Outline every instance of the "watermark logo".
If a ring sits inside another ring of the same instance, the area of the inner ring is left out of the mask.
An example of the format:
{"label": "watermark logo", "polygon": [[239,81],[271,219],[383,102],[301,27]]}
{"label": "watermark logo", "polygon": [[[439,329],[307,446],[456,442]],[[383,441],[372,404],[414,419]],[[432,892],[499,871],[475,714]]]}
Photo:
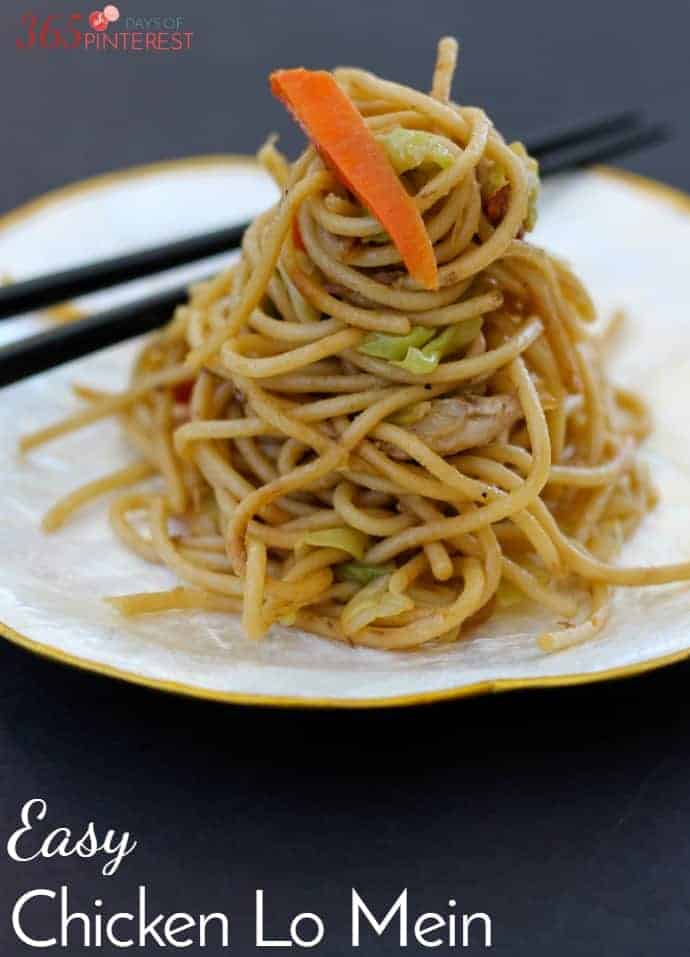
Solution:
{"label": "watermark logo", "polygon": [[117,51],[122,52],[176,52],[191,49],[194,34],[186,26],[182,16],[157,16],[127,15],[123,17],[115,4],[107,4],[101,9],[94,10],[86,17],[83,13],[50,14],[41,18],[29,11],[21,17],[22,33],[16,40],[16,47],[21,50],[48,49],[80,49],[99,52]]}
{"label": "watermark logo", "polygon": [[92,12],[89,17],[89,23],[92,29],[99,32],[107,30],[109,24],[117,21],[120,17],[120,13],[117,7],[112,4],[107,4],[102,11],[98,10]]}

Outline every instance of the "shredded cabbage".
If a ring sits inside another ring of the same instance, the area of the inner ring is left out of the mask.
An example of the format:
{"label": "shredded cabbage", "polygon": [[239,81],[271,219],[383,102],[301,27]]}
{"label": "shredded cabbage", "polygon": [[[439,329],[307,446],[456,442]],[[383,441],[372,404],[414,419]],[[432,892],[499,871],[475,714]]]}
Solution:
{"label": "shredded cabbage", "polygon": [[415,604],[408,595],[391,593],[388,589],[390,575],[386,574],[375,579],[355,594],[343,609],[341,616],[341,624],[346,635],[354,634],[360,631],[372,622],[380,619],[393,617],[412,608]]}
{"label": "shredded cabbage", "polygon": [[415,348],[423,345],[434,337],[434,330],[419,326],[413,326],[410,332],[404,336],[374,332],[368,334],[364,340],[358,347],[358,351],[369,356],[389,360],[403,359],[410,348]]}
{"label": "shredded cabbage", "polygon": [[442,137],[428,132],[401,128],[396,128],[381,138],[391,163],[398,175],[426,164],[432,164],[444,169],[450,166],[454,159],[454,154]]}
{"label": "shredded cabbage", "polygon": [[300,544],[321,547],[328,547],[343,550],[357,559],[362,559],[368,546],[369,540],[368,536],[360,530],[349,527],[337,527],[309,532],[301,540]]}
{"label": "shredded cabbage", "polygon": [[404,359],[400,361],[394,361],[393,364],[413,374],[424,375],[434,371],[445,356],[450,355],[472,342],[482,328],[482,317],[477,317],[453,326],[449,326],[420,348],[412,347],[408,349]]}
{"label": "shredded cabbage", "polygon": [[[442,137],[425,131],[396,128],[381,138],[389,159],[398,175],[422,167],[436,166],[442,169],[449,167],[454,159],[454,154]],[[382,231],[365,239],[365,243],[376,245],[389,244],[391,240],[387,232]]]}
{"label": "shredded cabbage", "polygon": [[339,564],[336,569],[336,576],[341,580],[353,582],[362,585],[367,585],[379,577],[390,573],[395,570],[393,564],[379,565],[372,565],[356,561]]}
{"label": "shredded cabbage", "polygon": [[483,198],[488,199],[509,183],[502,167],[494,161],[488,161],[486,168],[483,174],[481,185],[481,190]]}

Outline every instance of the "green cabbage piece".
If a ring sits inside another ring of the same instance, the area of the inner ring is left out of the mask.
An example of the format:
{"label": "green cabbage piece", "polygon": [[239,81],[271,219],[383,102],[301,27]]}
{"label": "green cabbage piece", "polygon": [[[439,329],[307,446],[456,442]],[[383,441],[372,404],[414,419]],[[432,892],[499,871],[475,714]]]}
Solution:
{"label": "green cabbage piece", "polygon": [[503,169],[498,163],[491,162],[484,173],[481,184],[482,197],[489,198],[509,183]]}
{"label": "green cabbage piece", "polygon": [[368,536],[360,530],[349,527],[339,527],[309,532],[301,540],[301,544],[306,545],[339,549],[348,553],[357,559],[362,559],[368,546],[369,540]]}
{"label": "green cabbage piece", "polygon": [[410,332],[404,336],[374,332],[369,334],[358,347],[358,351],[368,356],[390,360],[403,359],[410,348],[422,346],[434,336],[434,330],[419,326],[413,326]]}
{"label": "green cabbage piece", "polygon": [[456,352],[462,347],[471,343],[481,330],[482,318],[477,317],[453,326],[449,326],[420,348],[413,347],[409,348],[403,360],[392,363],[408,372],[419,375],[429,374],[436,369],[443,358]]}
{"label": "green cabbage piece", "polygon": [[372,565],[357,561],[339,564],[336,569],[336,576],[341,580],[353,582],[362,585],[367,585],[380,576],[392,573],[395,569],[392,564],[380,565]]}
{"label": "green cabbage piece", "polygon": [[343,610],[341,617],[341,623],[345,634],[355,634],[371,623],[379,619],[394,617],[402,612],[410,610],[414,605],[413,600],[406,595],[391,593],[388,589],[391,575],[383,575],[374,579],[352,597]]}
{"label": "green cabbage piece", "polygon": [[390,160],[398,175],[426,164],[434,165],[444,169],[450,166],[454,160],[454,154],[442,137],[423,131],[397,128],[382,137],[382,142]]}

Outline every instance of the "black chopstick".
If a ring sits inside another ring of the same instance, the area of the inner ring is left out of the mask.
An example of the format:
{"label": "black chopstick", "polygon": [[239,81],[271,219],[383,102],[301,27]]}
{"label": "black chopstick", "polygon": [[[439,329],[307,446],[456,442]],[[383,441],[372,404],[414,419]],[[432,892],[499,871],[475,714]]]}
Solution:
{"label": "black chopstick", "polygon": [[0,348],[0,387],[5,386],[117,343],[150,331],[163,325],[169,320],[176,306],[186,301],[188,296],[188,287],[183,285],[97,314],[76,322],[60,325],[54,328],[11,343]]}
{"label": "black chopstick", "polygon": [[[248,223],[241,223],[228,228],[189,237],[176,241],[23,281],[0,288],[0,319],[43,307],[187,263],[237,247]],[[642,127],[639,113],[628,111],[567,128],[528,143],[527,150],[544,164],[551,153],[572,146],[584,148],[603,137],[628,132],[631,136]]]}
{"label": "black chopstick", "polygon": [[671,129],[664,123],[644,126],[599,142],[582,146],[568,147],[549,154],[547,158],[540,162],[540,174],[542,178],[603,162],[654,145],[666,142],[671,136]]}
{"label": "black chopstick", "polygon": [[161,245],[26,280],[0,288],[0,319],[49,305],[116,285],[210,256],[239,246],[248,223],[244,222],[233,226],[171,242]]}
{"label": "black chopstick", "polygon": [[629,110],[585,122],[566,129],[552,132],[537,138],[531,139],[527,148],[529,153],[536,158],[541,160],[548,154],[576,144],[584,144],[608,136],[632,130],[643,126],[643,119],[640,112]]}

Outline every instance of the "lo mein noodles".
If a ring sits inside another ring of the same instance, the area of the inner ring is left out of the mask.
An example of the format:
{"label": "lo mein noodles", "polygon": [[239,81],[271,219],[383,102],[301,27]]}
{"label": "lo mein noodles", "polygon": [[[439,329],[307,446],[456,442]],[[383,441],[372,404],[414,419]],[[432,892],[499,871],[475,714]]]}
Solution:
{"label": "lo mein noodles", "polygon": [[[269,139],[258,156],[281,189],[281,200],[248,227],[239,260],[211,280],[195,285],[166,328],[148,340],[135,364],[129,389],[116,395],[78,386],[84,410],[23,440],[24,450],[109,416],[117,416],[139,459],[134,464],[82,487],[50,509],[43,526],[52,532],[86,501],[119,488],[109,512],[113,530],[138,557],[167,566],[182,584],[168,591],[112,597],[112,604],[126,615],[190,608],[241,614],[246,635],[259,639],[275,621],[354,645],[397,650],[460,639],[499,609],[526,598],[552,611],[554,626],[537,640],[549,652],[587,640],[605,625],[612,587],[661,584],[690,577],[690,564],[624,569],[611,561],[656,500],[637,448],[650,426],[637,396],[608,382],[602,363],[606,337],[586,290],[565,264],[526,240],[536,216],[538,168],[520,144],[507,144],[482,110],[458,105],[449,99],[458,46],[447,37],[441,41],[430,95],[350,67],[331,74],[284,70],[273,76],[273,86],[314,140],[291,164]],[[333,117],[355,137],[347,143]]]}

